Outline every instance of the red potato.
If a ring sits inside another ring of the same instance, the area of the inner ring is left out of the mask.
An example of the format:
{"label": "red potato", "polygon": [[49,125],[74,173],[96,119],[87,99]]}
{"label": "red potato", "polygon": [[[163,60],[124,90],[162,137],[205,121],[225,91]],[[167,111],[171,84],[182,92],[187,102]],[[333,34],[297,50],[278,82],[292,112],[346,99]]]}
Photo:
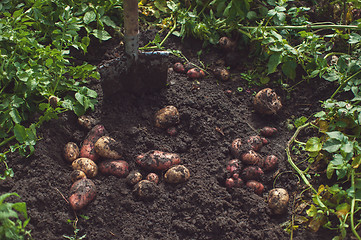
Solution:
{"label": "red potato", "polygon": [[155,126],[161,128],[168,128],[173,126],[179,123],[180,119],[178,109],[174,106],[170,105],[163,108],[156,112],[155,117]]}
{"label": "red potato", "polygon": [[231,145],[231,152],[234,157],[239,158],[244,150],[242,145],[242,141],[241,138],[238,138],[234,140]]}
{"label": "red potato", "polygon": [[190,62],[187,62],[184,64],[185,72],[186,73],[191,69],[195,67],[195,65]]}
{"label": "red potato", "polygon": [[264,163],[263,157],[259,154],[253,150],[249,150],[248,152],[242,154],[241,157],[242,162],[248,165],[256,165],[260,167],[263,167]]}
{"label": "red potato", "polygon": [[186,71],[186,70],[183,64],[178,62],[173,65],[173,70],[178,73],[185,73]]}
{"label": "red potato", "polygon": [[87,158],[79,158],[74,161],[73,160],[72,166],[73,170],[80,170],[84,172],[88,178],[92,178],[96,176],[98,172],[98,168],[94,161],[91,160]]}
{"label": "red potato", "polygon": [[249,136],[246,140],[246,141],[250,148],[251,149],[255,151],[259,151],[262,147],[263,146],[263,142],[260,136]]}
{"label": "red potato", "polygon": [[136,159],[137,164],[138,164],[143,168],[152,171],[161,171],[166,170],[175,165],[181,164],[181,160],[178,154],[173,153],[169,153],[156,150],[151,150],[146,153],[142,154],[139,155]]}
{"label": "red potato", "polygon": [[175,136],[177,133],[177,128],[175,127],[168,127],[170,128],[166,128],[168,129],[166,130],[169,135],[171,136]]}
{"label": "red potato", "polygon": [[274,155],[268,155],[265,160],[264,163],[263,169],[266,171],[270,171],[274,169],[275,169],[278,164],[278,158]]}
{"label": "red potato", "polygon": [[240,167],[239,160],[237,159],[233,159],[229,161],[228,162],[226,166],[226,170],[232,175],[238,173],[239,173],[240,169]]}
{"label": "red potato", "polygon": [[260,130],[260,134],[265,137],[271,137],[275,135],[276,133],[277,135],[278,130],[276,128],[272,127],[264,126],[266,127],[264,127]]}
{"label": "red potato", "polygon": [[72,162],[78,158],[80,153],[79,148],[76,143],[73,142],[69,142],[65,145],[64,150],[64,157],[68,162]]}
{"label": "red potato", "polygon": [[71,180],[73,183],[81,179],[86,178],[87,178],[85,173],[83,171],[79,170],[74,170],[70,175]]}
{"label": "red potato", "polygon": [[263,144],[263,145],[267,145],[269,142],[267,139],[262,137],[261,139]]}
{"label": "red potato", "polygon": [[125,176],[126,178],[129,173],[129,166],[127,162],[122,160],[104,160],[106,161],[102,161],[99,165],[99,170],[102,174],[107,175],[112,175],[118,177],[124,178]]}
{"label": "red potato", "polygon": [[256,194],[260,195],[262,194],[264,190],[264,186],[263,184],[259,182],[254,180],[251,180],[246,183],[246,185],[247,187],[252,189]]}
{"label": "red potato", "polygon": [[187,76],[192,79],[200,79],[204,77],[205,77],[206,73],[205,75],[204,71],[198,68],[193,68],[187,71]]}
{"label": "red potato", "polygon": [[258,92],[255,96],[253,102],[255,109],[261,114],[268,115],[272,115],[277,114],[277,112],[281,109],[282,105],[280,98],[275,92],[275,91],[270,88],[265,88]]}
{"label": "red potato", "polygon": [[159,180],[159,176],[155,173],[150,173],[146,176],[146,180],[153,182],[156,184],[158,184]]}
{"label": "red potato", "polygon": [[89,179],[84,178],[77,181],[71,186],[70,193],[69,202],[73,210],[77,211],[82,209],[90,203],[96,196],[96,187],[94,183]]}
{"label": "red potato", "polygon": [[165,182],[175,184],[186,182],[190,177],[190,173],[188,169],[185,166],[181,165],[176,165],[167,170],[167,171],[164,176],[164,178]]}
{"label": "red potato", "polygon": [[243,184],[243,183],[242,179],[238,178],[227,178],[225,182],[226,188],[237,188],[242,186]]}
{"label": "red potato", "polygon": [[142,180],[142,174],[140,172],[136,171],[131,171],[133,172],[130,172],[126,178],[126,180],[127,184],[131,185],[135,185],[136,184]]}
{"label": "red potato", "polygon": [[261,179],[261,178],[264,174],[264,173],[261,168],[260,168],[257,166],[249,166],[245,168],[244,168],[242,172],[242,178],[245,180],[256,180]]}
{"label": "red potato", "polygon": [[96,126],[92,128],[89,132],[87,136],[83,142],[80,152],[80,157],[87,158],[92,159],[90,160],[97,161],[99,157],[99,156],[95,151],[94,146],[96,142],[99,138],[103,136],[107,133],[103,125],[96,125]]}
{"label": "red potato", "polygon": [[112,138],[108,136],[103,136],[99,138],[94,145],[95,152],[100,156],[104,158],[116,159],[120,159],[121,157],[122,147],[121,143]]}

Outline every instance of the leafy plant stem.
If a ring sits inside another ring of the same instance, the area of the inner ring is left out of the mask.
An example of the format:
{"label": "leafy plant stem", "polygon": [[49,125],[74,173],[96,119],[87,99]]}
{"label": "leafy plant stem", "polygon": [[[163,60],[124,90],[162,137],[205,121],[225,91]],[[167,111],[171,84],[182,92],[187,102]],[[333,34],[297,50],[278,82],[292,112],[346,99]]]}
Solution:
{"label": "leafy plant stem", "polygon": [[261,27],[257,26],[246,26],[238,25],[240,29],[250,30],[257,29],[261,28],[265,30],[274,29],[279,29],[283,30],[284,29],[295,30],[299,30],[318,29],[355,29],[353,30],[359,29],[359,26],[355,25],[341,25],[331,24],[319,25],[313,24],[309,24],[307,25],[295,26],[291,25],[279,26],[265,26]]}
{"label": "leafy plant stem", "polygon": [[358,71],[354,74],[349,77],[343,81],[332,95],[330,98],[331,99],[333,99],[338,92],[342,89],[344,88],[345,84],[360,73],[361,73],[361,70]]}
{"label": "leafy plant stem", "polygon": [[4,140],[0,143],[0,147],[4,146],[6,144],[10,141],[14,139],[16,137],[14,135]]}
{"label": "leafy plant stem", "polygon": [[[351,225],[351,229],[353,233],[358,240],[361,240],[361,238],[358,234],[355,228],[354,221],[354,215],[356,199],[355,193],[354,192],[353,197],[351,203],[351,210],[350,217]],[[351,186],[354,190],[355,186],[355,171],[356,170],[352,169],[351,174]]]}

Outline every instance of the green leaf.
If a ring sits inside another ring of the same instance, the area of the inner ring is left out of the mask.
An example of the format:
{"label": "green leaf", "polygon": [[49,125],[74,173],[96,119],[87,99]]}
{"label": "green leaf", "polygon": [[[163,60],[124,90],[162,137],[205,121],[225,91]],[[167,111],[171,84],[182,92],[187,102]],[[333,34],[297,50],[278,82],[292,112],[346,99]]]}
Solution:
{"label": "green leaf", "polygon": [[14,122],[14,123],[18,124],[21,123],[22,118],[21,117],[17,109],[16,108],[12,108],[9,113],[9,114]]}
{"label": "green leaf", "polygon": [[285,62],[282,66],[282,70],[285,75],[289,78],[293,80],[296,78],[296,72],[297,62],[290,60],[292,61],[289,61]]}
{"label": "green leaf", "polygon": [[16,124],[13,129],[16,140],[20,143],[24,143],[26,141],[27,137],[26,131],[25,127],[19,124]]}
{"label": "green leaf", "polygon": [[320,143],[320,139],[317,137],[312,137],[307,141],[305,150],[311,152],[319,152],[322,148],[322,144]]}
{"label": "green leaf", "polygon": [[342,144],[341,149],[341,151],[347,154],[348,153],[352,153],[354,149],[354,145],[353,142],[349,141],[348,141],[344,144]]}
{"label": "green leaf", "polygon": [[335,154],[332,161],[330,162],[333,166],[337,167],[338,166],[344,165],[344,159],[341,154]]}
{"label": "green leaf", "polygon": [[340,149],[341,145],[342,145],[340,140],[334,139],[328,139],[323,145],[323,150],[325,150],[330,153],[336,152]]}
{"label": "green leaf", "polygon": [[278,65],[281,63],[282,57],[281,53],[275,53],[270,56],[269,61],[267,67],[268,65],[268,74],[274,73]]}
{"label": "green leaf", "polygon": [[330,132],[326,132],[327,135],[332,139],[336,139],[340,141],[343,141],[345,137],[343,133],[339,131],[334,131]]}
{"label": "green leaf", "polygon": [[83,20],[85,24],[89,24],[89,23],[94,21],[95,19],[96,21],[96,13],[93,11],[88,11],[90,12],[86,12],[83,18]]}
{"label": "green leaf", "polygon": [[106,25],[113,28],[117,28],[117,25],[111,20],[109,16],[103,16],[101,19],[102,22]]}
{"label": "green leaf", "polygon": [[112,38],[110,34],[107,31],[103,30],[94,29],[92,33],[91,34],[95,36],[97,38],[103,41],[110,40],[108,39]]}
{"label": "green leaf", "polygon": [[13,192],[14,193],[6,193],[1,195],[0,198],[0,205],[3,204],[4,200],[9,197],[11,196],[15,196],[20,197],[18,194]]}
{"label": "green leaf", "polygon": [[334,171],[335,171],[334,166],[332,163],[329,163],[327,167],[326,174],[327,178],[330,179],[332,178]]}
{"label": "green leaf", "polygon": [[330,82],[339,81],[341,79],[339,74],[334,71],[327,73],[323,75],[323,78],[328,81]]}

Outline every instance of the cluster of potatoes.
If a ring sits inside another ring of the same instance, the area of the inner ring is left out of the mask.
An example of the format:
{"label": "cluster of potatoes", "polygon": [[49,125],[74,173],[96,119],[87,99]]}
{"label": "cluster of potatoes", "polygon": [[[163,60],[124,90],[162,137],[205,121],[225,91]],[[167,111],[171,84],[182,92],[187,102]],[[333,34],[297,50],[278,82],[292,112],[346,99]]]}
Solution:
{"label": "cluster of potatoes", "polygon": [[[104,126],[99,124],[92,127],[92,120],[83,116],[78,119],[79,124],[91,129],[79,148],[76,143],[72,142],[67,143],[64,148],[64,159],[72,164],[73,172],[69,175],[73,183],[70,189],[69,203],[74,210],[80,210],[91,202],[96,197],[96,187],[91,179],[97,176],[98,172],[104,175],[112,175],[121,178],[126,178],[126,182],[130,185],[134,187],[134,194],[141,199],[150,199],[156,197],[158,192],[159,175],[156,173],[164,173],[163,179],[166,183],[175,184],[181,183],[187,181],[190,177],[190,171],[183,165],[179,155],[175,153],[170,153],[157,150],[152,150],[137,156],[135,161],[139,167],[149,173],[144,180],[140,171],[134,170],[130,172],[128,162],[123,160],[121,155],[123,147],[121,143],[110,137]],[[155,127],[164,128],[170,133],[175,131],[174,126],[179,123],[179,114],[177,109],[173,106],[168,106],[158,111],[155,115]]]}

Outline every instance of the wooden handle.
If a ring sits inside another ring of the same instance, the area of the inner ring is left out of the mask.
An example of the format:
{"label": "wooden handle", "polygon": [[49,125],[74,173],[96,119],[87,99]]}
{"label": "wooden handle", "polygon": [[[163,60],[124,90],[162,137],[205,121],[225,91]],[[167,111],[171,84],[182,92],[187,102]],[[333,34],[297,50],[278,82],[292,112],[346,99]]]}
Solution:
{"label": "wooden handle", "polygon": [[138,35],[138,0],[124,0],[124,21],[125,35],[130,36],[134,36]]}

